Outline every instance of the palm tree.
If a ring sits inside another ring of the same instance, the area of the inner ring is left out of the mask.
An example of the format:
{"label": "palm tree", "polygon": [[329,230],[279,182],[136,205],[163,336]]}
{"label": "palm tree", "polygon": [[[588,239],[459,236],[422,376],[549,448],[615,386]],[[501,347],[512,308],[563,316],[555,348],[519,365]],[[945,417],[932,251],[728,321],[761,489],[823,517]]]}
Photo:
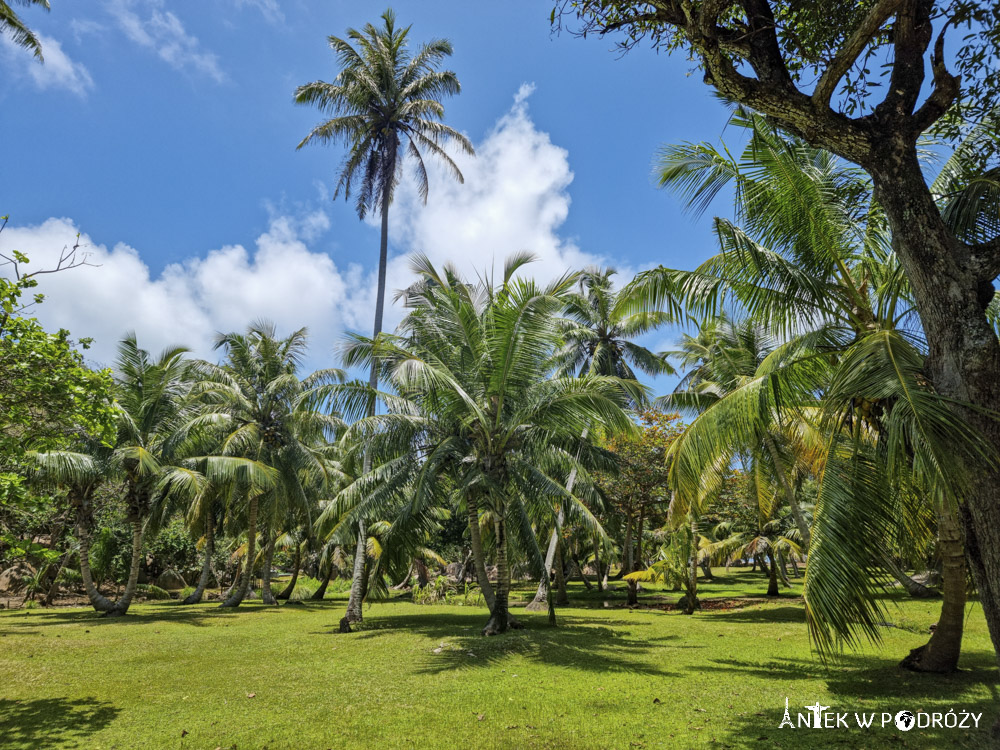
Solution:
{"label": "palm tree", "polygon": [[[460,183],[464,181],[461,171],[442,146],[452,140],[467,154],[475,153],[467,137],[441,122],[445,111],[440,99],[460,93],[460,84],[454,72],[437,70],[441,62],[453,52],[449,41],[438,38],[421,46],[415,55],[410,53],[408,43],[410,27],[398,28],[394,12],[390,9],[382,13],[383,27],[367,24],[362,30],[348,29],[347,39],[331,36],[327,39],[342,68],[334,82],[316,81],[297,88],[295,102],[313,105],[334,116],[317,126],[298,144],[342,142],[349,148],[339,174],[335,198],[342,188],[346,199],[357,185],[356,210],[362,220],[370,210],[380,210],[381,226],[378,280],[373,337],[377,337],[382,329],[386,277],[389,210],[407,153],[414,162],[419,193],[426,203],[429,186],[423,151],[440,158]],[[347,622],[361,621],[366,542],[365,519],[359,519],[358,537]],[[373,365],[368,383],[373,391],[377,388],[377,374]],[[371,470],[370,460],[366,456],[363,470]],[[369,404],[368,416],[374,415],[375,403]]]}
{"label": "palm tree", "polygon": [[[309,482],[321,483],[334,478],[321,446],[343,426],[338,418],[324,411],[325,388],[343,377],[338,370],[321,370],[301,380],[295,375],[308,343],[305,328],[280,339],[269,322],[252,323],[246,334],[229,333],[218,336],[216,347],[225,349],[227,355],[222,366],[204,362],[197,364],[202,378],[193,389],[203,409],[188,425],[187,430],[212,429],[218,434],[218,455],[204,458],[205,466],[226,465],[231,458],[248,459],[254,466],[267,467],[271,483],[251,482],[247,476],[238,478],[236,490],[230,494],[232,515],[245,508],[247,546],[242,580],[221,606],[237,607],[247,595],[257,555],[257,537],[262,527],[268,535],[268,549],[277,531],[277,520],[291,509],[308,506],[305,487]],[[270,573],[266,568],[264,578],[266,589]]]}
{"label": "palm tree", "polygon": [[[648,333],[673,319],[666,313],[659,311],[629,311],[626,299],[613,288],[613,276],[618,272],[612,268],[588,268],[581,274],[578,292],[567,295],[563,318],[559,321],[563,342],[558,352],[558,374],[573,376],[587,373],[636,380],[635,368],[650,376],[674,372],[665,358],[636,343],[631,339]],[[565,517],[564,509],[559,506],[545,555],[545,572],[552,569]],[[544,575],[532,601],[528,606],[528,610],[541,610],[548,604],[548,575]],[[567,604],[565,579],[558,570],[559,604]],[[572,471],[566,482],[567,493],[572,494],[577,475]],[[595,540],[595,564],[600,543]],[[581,433],[581,439],[586,441],[587,429]]]}
{"label": "palm tree", "polygon": [[[37,36],[28,28],[24,24],[6,1],[0,0],[0,33],[6,33],[10,35],[16,45],[30,50],[39,61],[43,60],[41,44]],[[35,5],[40,6],[46,10],[50,9],[49,0],[11,0],[16,5],[28,6]]]}
{"label": "palm tree", "polygon": [[576,460],[582,430],[589,424],[613,431],[636,429],[623,407],[629,399],[644,399],[644,388],[633,382],[600,375],[548,378],[559,341],[557,315],[575,278],[566,276],[543,288],[530,281],[512,278],[528,257],[519,255],[506,263],[502,283],[466,284],[450,267],[439,273],[426,259],[417,259],[414,266],[423,279],[404,295],[411,310],[396,336],[354,337],[344,353],[348,365],[373,364],[381,368],[397,395],[380,394],[388,413],[358,420],[349,430],[369,437],[368,448],[382,463],[342,493],[351,514],[372,516],[403,493],[407,501],[396,517],[414,516],[437,504],[451,481],[462,495],[481,504],[492,519],[498,572],[490,618],[482,633],[498,634],[512,627],[508,603],[510,587],[509,549],[513,540],[540,574],[543,563],[530,519],[535,504],[551,505],[551,497],[566,497],[573,515],[599,528],[584,504],[567,492],[560,479],[574,468],[584,478],[589,464],[611,465],[608,455],[586,445]]}

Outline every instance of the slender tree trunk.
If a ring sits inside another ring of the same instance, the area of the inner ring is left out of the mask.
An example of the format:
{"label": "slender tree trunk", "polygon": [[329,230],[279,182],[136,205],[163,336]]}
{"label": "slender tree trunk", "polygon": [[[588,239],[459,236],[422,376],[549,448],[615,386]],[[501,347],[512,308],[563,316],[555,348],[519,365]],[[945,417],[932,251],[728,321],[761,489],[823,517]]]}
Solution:
{"label": "slender tree trunk", "polygon": [[328,586],[335,572],[336,568],[331,560],[328,561],[327,571],[320,586],[313,594],[310,598],[313,600],[322,601],[325,597]]}
{"label": "slender tree trunk", "polygon": [[[544,567],[535,596],[525,609],[529,611],[540,611],[548,608],[548,593],[551,587],[551,572],[554,566],[557,552],[559,537],[564,518],[564,512],[562,506],[560,506],[550,537],[544,560]],[[571,479],[575,479],[575,474],[571,474]]]}
{"label": "slender tree trunk", "polygon": [[293,565],[293,573],[289,582],[286,586],[275,598],[279,600],[288,600],[293,592],[299,575],[301,563],[301,545],[296,543]]}
{"label": "slender tree trunk", "polygon": [[254,567],[256,552],[256,546],[258,503],[258,498],[256,494],[250,501],[248,516],[247,549],[246,560],[243,566],[242,577],[238,577],[239,583],[226,599],[219,606],[227,608],[240,606],[249,591]]}
{"label": "slender tree trunk", "polygon": [[121,616],[127,613],[136,590],[141,563],[141,553],[143,537],[143,524],[141,518],[135,516],[131,519],[132,527],[132,557],[130,567],[130,573],[123,593],[116,603],[113,609],[106,614],[112,616]]}
{"label": "slender tree trunk", "polygon": [[764,441],[774,463],[778,479],[790,508],[792,516],[800,535],[802,550],[808,550],[811,539],[810,530],[798,502],[797,495],[789,480],[789,472],[770,434],[765,432]]}
{"label": "slender tree trunk", "polygon": [[489,580],[485,562],[485,553],[483,549],[479,523],[477,499],[474,492],[468,492],[466,498],[466,502],[473,557],[476,576],[488,608],[492,611],[494,607],[495,597],[493,588]]}
{"label": "slender tree trunk", "polygon": [[42,606],[50,606],[54,600],[59,588],[59,576],[72,555],[74,550],[70,547],[63,555],[57,567],[50,586],[42,602]]}
{"label": "slender tree trunk", "polygon": [[[363,621],[362,602],[365,592],[367,557],[367,520],[362,518],[359,522],[358,534],[350,595],[346,614],[341,623],[341,630],[350,632],[350,624]],[[381,225],[379,263],[375,316],[373,328],[373,338],[378,337],[382,330],[387,264],[388,224],[391,195],[389,189],[383,189],[381,208]],[[378,385],[377,363],[373,362],[370,370],[369,385],[374,391]],[[369,452],[365,451],[363,463],[363,473],[367,474],[371,469],[371,457]],[[369,402],[366,412],[367,417],[374,416],[376,404],[373,396]],[[390,175],[394,174],[395,165],[390,163]]]}
{"label": "slender tree trunk", "polygon": [[697,559],[698,555],[697,544],[698,535],[697,532],[697,523],[696,519],[692,517],[690,521],[691,544],[691,548],[687,567],[688,571],[687,587],[684,613],[690,615],[696,610],[701,608],[697,593],[697,576],[698,566]]}
{"label": "slender tree trunk", "polygon": [[702,571],[703,577],[707,580],[711,580],[715,577],[712,572],[710,562],[707,558],[699,562]]}
{"label": "slender tree trunk", "polygon": [[262,603],[266,605],[276,605],[277,602],[271,588],[271,574],[273,557],[276,541],[276,536],[271,536],[265,552],[264,569],[262,573],[261,596]]}
{"label": "slender tree trunk", "polygon": [[213,519],[210,512],[206,519],[204,557],[202,570],[195,591],[187,597],[181,603],[184,605],[196,604],[201,602],[211,574],[212,557],[214,553],[214,532]]}
{"label": "slender tree trunk", "polygon": [[[777,563],[773,555],[770,550],[766,553],[769,581],[769,583],[766,595],[770,597],[776,597],[780,595],[778,584]],[[762,567],[765,562],[762,559]]]}
{"label": "slender tree trunk", "polygon": [[796,578],[802,577],[794,555],[791,555],[789,558],[792,567],[793,573],[793,577]]}
{"label": "slender tree trunk", "polygon": [[963,634],[966,598],[966,561],[961,529],[952,510],[944,507],[939,514],[938,529],[938,544],[942,565],[942,584],[943,598],[940,618],[928,643],[914,650],[902,661],[900,666],[917,671],[941,673],[949,673],[957,670]]}
{"label": "slender tree trunk", "polygon": [[604,577],[603,572],[600,554],[601,551],[599,538],[595,535],[593,544],[594,546],[594,559],[596,578],[596,585],[599,592],[603,592],[606,584]]}
{"label": "slender tree trunk", "polygon": [[582,564],[575,549],[572,553],[572,560],[574,564],[579,572],[582,581],[586,589],[589,591],[593,589],[593,585],[589,580]]}
{"label": "slender tree trunk", "polygon": [[510,572],[507,553],[508,549],[507,533],[505,520],[502,515],[496,524],[497,532],[497,560],[498,578],[495,593],[495,601],[491,611],[491,615],[482,632],[484,636],[498,635],[513,627],[521,627],[509,615]]}
{"label": "slender tree trunk", "polygon": [[465,557],[458,576],[458,582],[465,583],[468,576],[469,568],[473,563],[473,555],[470,549]]}
{"label": "slender tree trunk", "polygon": [[555,604],[566,607],[569,603],[563,554],[563,544],[559,543],[557,547],[555,565],[555,575],[556,591]]}
{"label": "slender tree trunk", "polygon": [[780,564],[779,565],[778,571],[781,582],[784,586],[790,588],[791,585],[788,579],[787,566],[786,560],[784,555],[781,551],[777,553],[777,558]]}

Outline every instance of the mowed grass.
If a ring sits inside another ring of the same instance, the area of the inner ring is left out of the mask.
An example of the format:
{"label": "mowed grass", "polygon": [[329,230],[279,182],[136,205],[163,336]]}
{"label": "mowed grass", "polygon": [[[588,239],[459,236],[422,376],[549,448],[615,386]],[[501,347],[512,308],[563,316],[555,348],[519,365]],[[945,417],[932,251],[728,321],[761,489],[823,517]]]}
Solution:
{"label": "mowed grass", "polygon": [[[938,602],[902,600],[890,613],[882,646],[826,666],[811,654],[801,600],[786,588],[781,600],[686,616],[656,608],[622,609],[623,591],[600,595],[573,584],[574,606],[559,609],[559,628],[548,628],[545,615],[514,611],[527,628],[487,640],[479,635],[487,610],[460,606],[417,606],[401,598],[367,607],[363,631],[337,634],[343,600],[269,607],[252,604],[226,612],[210,604],[185,608],[169,602],[137,606],[127,618],[106,619],[84,609],[10,611],[0,614],[0,748],[65,748],[576,748],[687,747],[892,748],[990,747],[986,731],[997,716],[997,668],[979,606],[970,607],[961,673],[945,677],[907,673],[895,667],[900,658],[927,639],[927,627],[937,619]],[[943,729],[798,730],[778,729],[787,698],[794,714],[815,701],[841,712],[865,712],[972,711],[983,714],[979,730]],[[767,584],[759,575],[720,571],[717,582],[702,584],[702,597],[760,596]],[[644,601],[675,601],[679,594],[646,589]],[[524,584],[517,592],[527,599],[533,587]]]}

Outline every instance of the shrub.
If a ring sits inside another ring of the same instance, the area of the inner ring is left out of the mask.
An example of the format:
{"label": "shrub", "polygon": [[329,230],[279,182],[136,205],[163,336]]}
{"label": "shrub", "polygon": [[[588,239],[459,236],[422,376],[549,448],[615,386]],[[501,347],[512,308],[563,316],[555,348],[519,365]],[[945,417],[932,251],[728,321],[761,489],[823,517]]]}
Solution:
{"label": "shrub", "polygon": [[156,600],[165,600],[173,598],[169,592],[157,586],[150,584],[137,584],[137,591],[145,596],[146,598]]}

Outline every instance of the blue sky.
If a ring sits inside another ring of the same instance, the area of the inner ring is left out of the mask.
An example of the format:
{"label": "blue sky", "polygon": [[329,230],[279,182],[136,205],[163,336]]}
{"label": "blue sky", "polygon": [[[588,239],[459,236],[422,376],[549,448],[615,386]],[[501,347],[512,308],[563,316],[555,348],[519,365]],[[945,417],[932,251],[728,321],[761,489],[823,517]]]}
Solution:
{"label": "blue sky", "polygon": [[[376,19],[383,6],[371,3],[258,0],[95,0],[84,4],[54,0],[51,13],[24,8],[21,19],[42,35],[47,62],[41,67],[25,52],[0,42],[0,123],[6,148],[0,179],[0,213],[12,216],[0,245],[23,250],[42,263],[80,231],[98,268],[83,268],[46,280],[47,301],[37,312],[44,322],[97,338],[94,359],[110,360],[115,338],[130,328],[152,349],[177,341],[205,355],[214,330],[241,327],[253,316],[271,317],[283,328],[307,324],[313,333],[313,365],[327,364],[341,330],[370,327],[372,278],[377,246],[376,227],[359,222],[350,204],[330,200],[340,150],[313,146],[296,153],[295,144],[319,119],[318,112],[292,104],[295,86],[314,79],[332,80],[337,70],[325,37]],[[650,174],[653,155],[663,143],[720,138],[728,114],[684,59],[638,49],[621,59],[610,41],[551,34],[547,4],[522,0],[491,4],[421,0],[393,6],[416,42],[439,35],[451,40],[456,51],[449,64],[462,81],[463,94],[446,102],[447,122],[471,137],[481,155],[467,166],[464,187],[432,172],[431,201],[424,210],[406,189],[393,208],[390,285],[406,282],[405,254],[419,250],[472,270],[522,248],[539,253],[538,276],[553,274],[568,266],[603,260],[630,272],[656,263],[690,268],[714,250],[708,215],[700,220],[684,213],[676,198],[656,189]],[[666,345],[677,333],[666,330],[649,343]]]}

